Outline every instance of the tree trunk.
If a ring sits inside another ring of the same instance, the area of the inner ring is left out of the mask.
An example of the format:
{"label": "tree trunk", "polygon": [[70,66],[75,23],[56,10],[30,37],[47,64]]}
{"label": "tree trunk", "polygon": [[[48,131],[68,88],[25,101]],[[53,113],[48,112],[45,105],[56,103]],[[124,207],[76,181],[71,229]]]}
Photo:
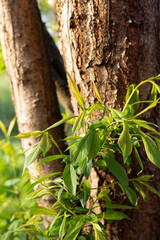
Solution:
{"label": "tree trunk", "polygon": [[[133,83],[137,84],[143,80],[159,73],[159,25],[160,17],[158,0],[115,1],[111,0],[90,0],[72,0],[68,1],[64,0],[58,0],[57,4],[58,22],[60,26],[60,36],[65,64],[67,70],[78,85],[87,107],[96,102],[94,91],[91,81],[93,78],[103,101],[108,108],[122,109],[127,87]],[[141,198],[139,200],[140,210],[132,210],[128,215],[135,221],[122,221],[118,223],[114,223],[109,227],[111,239],[130,239],[135,239],[158,240],[160,233],[160,214],[158,210],[160,207],[160,200],[155,196],[147,192],[148,202],[144,203]],[[152,174],[156,175],[154,185],[160,191],[159,179],[160,171],[147,161],[142,149],[141,153],[145,167],[144,174]],[[149,112],[145,115],[145,119],[154,122],[160,126],[160,110],[158,109]],[[146,85],[141,90],[141,99],[146,99],[149,95],[150,85]],[[76,101],[72,96],[72,104],[76,115],[80,112]],[[104,114],[99,112],[93,119],[101,118]],[[104,177],[101,176],[101,181],[108,182],[107,178],[108,174]],[[132,177],[136,167],[132,165]]]}
{"label": "tree trunk", "polygon": [[[18,0],[14,1],[10,0],[0,0],[0,33],[2,47],[7,70],[10,80],[10,84],[19,130],[22,133],[27,132],[31,132],[35,130],[43,130],[61,118],[54,84],[52,80],[50,67],[45,44],[44,33],[44,29],[41,20],[39,11],[35,0]],[[53,162],[49,162],[40,166],[40,170],[43,176],[55,172],[63,171],[63,166],[58,160]],[[59,140],[64,138],[63,126],[54,129],[51,133],[53,137],[58,143],[61,149],[64,150],[64,144]],[[36,143],[39,139],[34,138],[22,140],[24,150]],[[39,177],[39,174],[36,169],[36,163],[34,163],[29,166],[29,173],[31,177]],[[48,200],[44,200],[39,204],[46,206],[54,199],[49,199]],[[52,148],[52,154],[60,154],[54,145]]]}

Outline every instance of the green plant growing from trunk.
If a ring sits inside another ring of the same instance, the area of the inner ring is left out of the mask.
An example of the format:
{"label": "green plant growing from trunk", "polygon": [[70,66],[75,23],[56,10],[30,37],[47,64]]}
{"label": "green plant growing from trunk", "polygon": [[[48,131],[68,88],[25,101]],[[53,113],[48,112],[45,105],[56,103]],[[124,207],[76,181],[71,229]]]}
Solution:
{"label": "green plant growing from trunk", "polygon": [[[76,239],[83,240],[93,240],[108,239],[108,235],[105,231],[103,223],[106,221],[127,219],[130,220],[123,212],[118,210],[138,208],[138,200],[137,193],[141,194],[145,202],[146,196],[143,187],[160,196],[159,192],[147,183],[152,180],[153,175],[143,175],[143,164],[138,149],[143,145],[148,159],[155,165],[160,168],[160,140],[156,137],[160,135],[155,124],[146,121],[139,118],[141,116],[159,103],[158,93],[160,93],[160,87],[155,81],[160,80],[160,75],[143,81],[137,86],[133,84],[129,86],[126,95],[126,102],[122,111],[114,109],[107,109],[103,103],[93,80],[94,87],[99,104],[95,104],[87,109],[76,84],[68,73],[70,82],[70,88],[74,97],[76,98],[82,110],[80,116],[70,116],[63,119],[42,131],[35,131],[31,133],[22,133],[16,136],[16,138],[27,138],[32,136],[41,137],[40,141],[29,156],[25,159],[23,172],[42,152],[43,158],[37,165],[37,169],[41,164],[58,159],[63,159],[62,162],[66,164],[63,173],[57,172],[41,178],[41,179],[32,178],[33,182],[30,186],[29,191],[38,184],[42,187],[29,194],[26,198],[24,203],[29,200],[45,197],[47,195],[51,195],[55,198],[55,203],[47,209],[42,207],[33,207],[32,212],[35,216],[17,230],[36,233],[37,230],[45,239],[51,239],[55,238],[67,240],[72,240]],[[95,201],[92,198],[91,193],[94,189],[92,189],[89,180],[91,168],[98,167],[105,173],[107,168],[116,179],[112,183],[99,188],[99,193]],[[72,131],[73,135],[63,139],[68,142],[68,146],[66,150],[70,154],[64,154],[48,131],[72,119],[75,118]],[[126,196],[130,202],[130,205],[125,205],[113,203],[109,196],[109,190],[115,186],[119,187]],[[144,84],[148,84],[152,84],[152,88],[149,100],[143,102],[139,98],[139,87]],[[50,215],[55,218],[44,232],[39,226],[39,215]],[[137,161],[140,170],[134,179],[129,179],[127,170],[133,161]],[[102,110],[106,114],[103,118],[90,123],[90,119],[93,111]],[[53,143],[59,149],[59,155],[45,156]],[[95,210],[98,202],[103,200],[102,212],[97,214]],[[92,200],[92,204],[89,210],[86,206],[88,199]],[[84,134],[80,136],[75,135],[82,127]],[[141,106],[144,102],[146,107],[142,109]]]}

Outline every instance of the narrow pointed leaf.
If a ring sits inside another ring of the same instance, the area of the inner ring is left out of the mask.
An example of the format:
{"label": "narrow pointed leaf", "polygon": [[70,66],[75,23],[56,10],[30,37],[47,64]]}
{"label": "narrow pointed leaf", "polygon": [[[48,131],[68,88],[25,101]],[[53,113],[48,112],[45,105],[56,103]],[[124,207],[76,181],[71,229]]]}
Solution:
{"label": "narrow pointed leaf", "polygon": [[139,164],[143,172],[144,168],[144,167],[142,162],[140,156],[136,147],[134,147],[135,154],[137,161]]}
{"label": "narrow pointed leaf", "polygon": [[0,128],[6,137],[7,137],[7,131],[5,126],[1,120],[0,123]]}
{"label": "narrow pointed leaf", "polygon": [[119,184],[119,185],[123,191],[127,196],[130,201],[133,205],[137,206],[137,196],[135,192],[134,193],[133,188],[132,190],[129,186],[125,186],[121,184]]}
{"label": "narrow pointed leaf", "polygon": [[15,125],[16,121],[16,117],[14,117],[10,123],[7,133],[7,134],[9,137]]}
{"label": "narrow pointed leaf", "polygon": [[49,156],[42,159],[37,165],[38,166],[47,162],[48,162],[59,159],[64,159],[62,158],[68,156],[66,155],[61,156],[63,155],[51,155],[53,156]]}
{"label": "narrow pointed leaf", "polygon": [[25,170],[30,164],[31,164],[35,161],[41,152],[40,144],[38,144],[38,145],[32,152],[25,160],[23,170],[23,174]]}
{"label": "narrow pointed leaf", "polygon": [[70,220],[68,230],[66,236],[65,235],[64,240],[75,240],[81,230],[85,223],[86,217],[85,215],[79,215],[75,216]]}
{"label": "narrow pointed leaf", "polygon": [[66,218],[67,214],[66,216],[66,212],[64,212],[64,215],[61,226],[60,225],[59,236],[60,240],[63,240],[63,238],[65,235],[67,231]]}
{"label": "narrow pointed leaf", "polygon": [[44,130],[47,131],[48,131],[53,128],[58,127],[58,126],[63,124],[70,120],[71,119],[75,118],[76,117],[78,116],[69,116],[55,123],[46,129]]}
{"label": "narrow pointed leaf", "polygon": [[51,149],[52,145],[50,141],[48,132],[45,132],[43,135],[43,136],[40,142],[40,146],[41,150],[43,153],[43,157],[45,157],[46,153]]}
{"label": "narrow pointed leaf", "polygon": [[76,194],[77,178],[76,172],[75,171],[72,165],[71,164],[67,164],[64,169],[63,176],[64,182],[69,191],[74,195]]}
{"label": "narrow pointed leaf", "polygon": [[142,197],[145,202],[147,201],[147,199],[146,195],[140,186],[134,181],[132,181],[133,184],[136,190],[140,193]]}
{"label": "narrow pointed leaf", "polygon": [[84,109],[85,105],[82,95],[80,93],[76,84],[71,77],[69,73],[68,74],[70,86],[71,91],[73,95]]}
{"label": "narrow pointed leaf", "polygon": [[100,96],[97,88],[93,80],[92,81],[93,85],[95,90],[96,96],[99,102],[103,105],[103,102]]}
{"label": "narrow pointed leaf", "polygon": [[124,121],[123,124],[123,130],[118,140],[118,144],[122,152],[123,157],[124,161],[125,164],[132,151],[131,137],[130,136],[127,124]]}
{"label": "narrow pointed leaf", "polygon": [[140,183],[142,184],[152,192],[155,194],[157,194],[160,198],[160,192],[155,189],[149,185],[145,182],[146,183],[142,182]]}
{"label": "narrow pointed leaf", "polygon": [[[135,84],[131,84],[128,88],[126,96],[126,102],[128,101],[127,105],[130,104],[136,103],[137,101],[137,104],[132,105],[132,107],[135,113],[139,108],[139,102],[138,104],[139,100],[139,91],[137,88],[135,91],[136,86]],[[133,91],[134,91],[133,95],[132,93]],[[132,94],[132,96],[130,95]]]}
{"label": "narrow pointed leaf", "polygon": [[107,154],[103,153],[101,153],[101,154],[107,165],[107,166],[111,172],[119,181],[121,183],[126,186],[128,186],[129,182],[127,174],[125,170],[118,161],[116,161],[114,154],[110,151],[109,150]]}
{"label": "narrow pointed leaf", "polygon": [[96,223],[92,223],[95,233],[95,240],[105,240],[106,239],[103,234],[102,229],[99,225],[99,224]]}
{"label": "narrow pointed leaf", "polygon": [[156,145],[153,144],[153,142],[151,142],[149,138],[145,137],[142,137],[142,139],[145,149],[147,156],[152,163],[160,168],[160,152],[156,146]]}
{"label": "narrow pointed leaf", "polygon": [[72,129],[73,135],[81,128],[82,128],[82,123],[83,125],[84,118],[86,114],[84,110],[75,121]]}
{"label": "narrow pointed leaf", "polygon": [[121,212],[115,211],[111,211],[113,212],[106,212],[104,216],[104,219],[109,220],[121,220],[125,218],[131,220],[127,215]]}

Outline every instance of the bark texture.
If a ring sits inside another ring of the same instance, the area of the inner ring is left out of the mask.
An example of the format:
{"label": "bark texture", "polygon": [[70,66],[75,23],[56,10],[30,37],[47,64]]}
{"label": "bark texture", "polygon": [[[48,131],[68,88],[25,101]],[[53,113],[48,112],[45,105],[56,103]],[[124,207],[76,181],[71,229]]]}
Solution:
{"label": "bark texture", "polygon": [[[43,130],[61,118],[56,95],[55,86],[52,80],[47,53],[44,36],[44,31],[36,1],[34,0],[18,0],[14,1],[10,0],[0,0],[0,33],[2,47],[7,70],[10,80],[10,85],[14,104],[16,113],[19,130],[22,133],[27,132],[31,132],[35,130]],[[47,163],[40,166],[40,170],[43,176],[44,175],[63,170],[63,166],[58,160],[56,161]],[[55,129],[51,132],[55,140],[62,139],[64,138],[63,126]],[[22,140],[24,150],[37,142],[36,138]],[[40,177],[36,169],[36,164],[34,163],[29,166],[30,176]],[[51,153],[57,154],[58,152],[57,148],[54,145]],[[48,205],[52,199],[47,199],[46,203],[42,201],[41,205]],[[64,149],[64,144],[60,141],[58,141],[59,145],[62,150]]]}
{"label": "bark texture", "polygon": [[[87,107],[96,102],[94,91],[91,81],[94,77],[96,85],[101,96],[107,107],[121,109],[123,105],[127,87],[133,83],[137,84],[141,81],[150,77],[158,74],[160,69],[159,52],[159,23],[160,19],[159,4],[159,0],[135,0],[128,1],[124,0],[120,1],[116,0],[58,0],[57,3],[58,21],[60,26],[60,35],[66,69],[71,73],[72,78],[76,81],[83,96]],[[131,211],[130,216],[134,221],[130,222],[122,221],[118,223],[113,223],[110,229],[111,233],[111,239],[117,240],[128,239],[144,239],[149,240],[151,239],[158,240],[160,232],[160,214],[158,209],[160,208],[160,200],[155,196],[147,192],[148,200],[147,204],[140,199],[140,211],[135,210]],[[142,150],[141,154],[143,158],[145,166],[144,174],[156,174],[154,185],[160,191],[159,177],[160,171],[147,161],[147,159]],[[145,115],[146,120],[152,121],[160,126],[160,111],[157,109],[149,112]],[[141,99],[146,99],[149,95],[150,84],[141,89]],[[72,97],[72,104],[76,115],[80,112],[76,100]],[[108,182],[109,177],[107,173],[106,176],[101,176],[101,181]],[[104,113],[99,113],[93,117],[96,119],[102,117]],[[133,167],[132,176],[134,175],[135,167]]]}

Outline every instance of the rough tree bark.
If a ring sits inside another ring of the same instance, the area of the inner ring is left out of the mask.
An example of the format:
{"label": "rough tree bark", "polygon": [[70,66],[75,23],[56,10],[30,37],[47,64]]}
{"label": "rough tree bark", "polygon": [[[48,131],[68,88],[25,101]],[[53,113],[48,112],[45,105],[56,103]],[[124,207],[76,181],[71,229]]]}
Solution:
{"label": "rough tree bark", "polygon": [[[83,96],[87,107],[96,102],[94,91],[91,81],[94,77],[97,88],[102,98],[108,108],[116,107],[118,109],[122,108],[127,87],[133,83],[137,83],[149,77],[157,75],[160,69],[159,54],[159,23],[160,19],[159,4],[159,0],[134,0],[129,1],[101,0],[57,0],[57,6],[58,20],[60,27],[60,36],[65,64],[67,71],[71,73],[72,78],[76,81]],[[140,211],[134,210],[128,214],[135,221],[122,221],[118,223],[114,223],[109,227],[110,231],[111,239],[117,240],[128,239],[135,239],[158,240],[160,232],[160,214],[158,210],[160,207],[160,200],[155,196],[147,192],[148,199],[148,203],[143,203],[142,198],[139,199]],[[160,171],[147,161],[147,159],[142,150],[141,154],[143,158],[145,166],[144,174],[155,174],[155,179],[154,186],[160,191],[159,177]],[[145,115],[146,120],[153,121],[160,126],[160,111],[157,109]],[[145,99],[148,97],[150,86],[146,85],[141,91],[141,98]],[[76,115],[80,112],[76,100],[72,97],[72,104]],[[106,172],[106,176],[100,176],[100,182],[107,183],[110,177]],[[98,115],[94,115],[94,119],[102,117],[102,113],[98,113]],[[133,166],[132,177],[134,174],[135,166]]]}
{"label": "rough tree bark", "polygon": [[[44,36],[44,30],[37,4],[35,0],[18,0],[14,1],[10,0],[0,0],[0,33],[2,47],[7,70],[9,76],[12,95],[16,113],[19,130],[22,133],[27,132],[31,132],[35,130],[43,130],[61,118],[54,84],[52,80],[51,72]],[[40,170],[43,175],[47,175],[53,172],[63,171],[63,166],[59,160],[42,165],[40,165]],[[56,141],[64,138],[63,126],[61,126],[52,131],[51,133]],[[39,139],[33,138],[23,140],[22,144],[25,151],[28,147],[36,143]],[[36,164],[34,163],[29,166],[30,176],[40,177],[36,169]],[[44,200],[40,202],[41,205],[46,206],[54,199],[50,199]],[[59,153],[56,147],[52,146],[52,153],[57,154]],[[60,148],[64,151],[64,144],[62,141],[58,141]]]}

